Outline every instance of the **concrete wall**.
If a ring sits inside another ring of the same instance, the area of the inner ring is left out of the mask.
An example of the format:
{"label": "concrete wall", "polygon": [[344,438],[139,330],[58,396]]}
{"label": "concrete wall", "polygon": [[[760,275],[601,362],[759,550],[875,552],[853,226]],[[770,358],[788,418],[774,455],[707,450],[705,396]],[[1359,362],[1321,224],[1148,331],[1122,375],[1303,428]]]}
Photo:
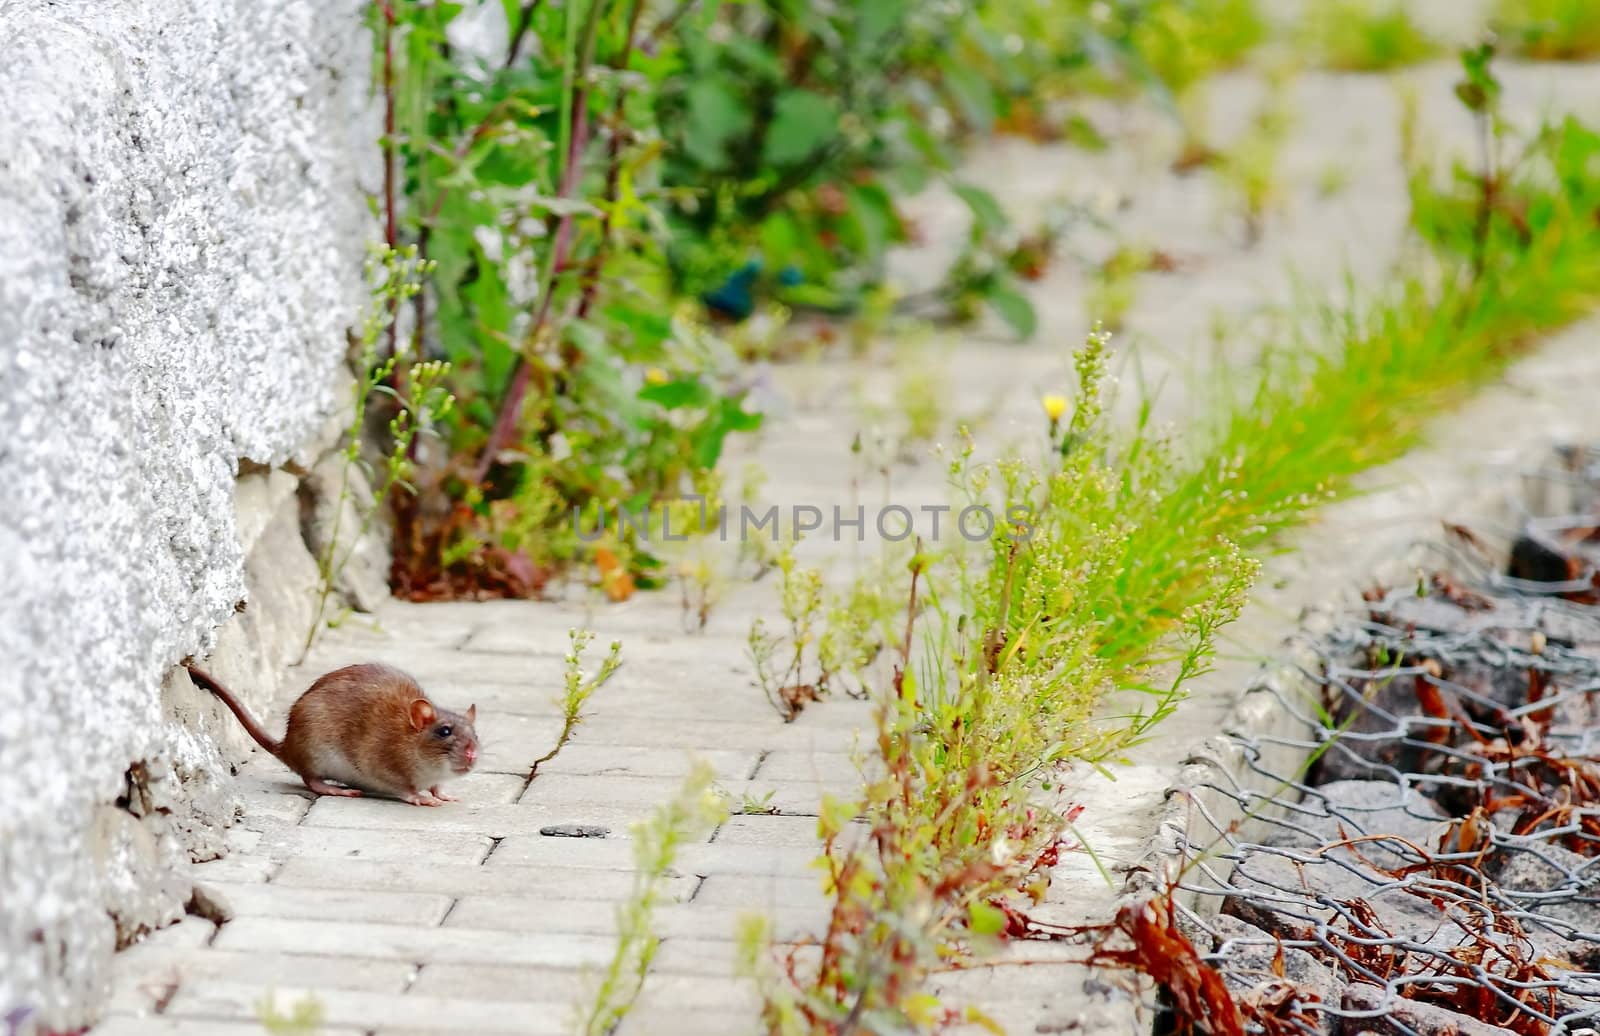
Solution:
{"label": "concrete wall", "polygon": [[213,732],[225,730],[212,707],[172,667],[215,646],[216,628],[243,606],[218,665],[259,703],[310,624],[307,594],[316,575],[301,536],[302,475],[329,445],[345,390],[345,334],[366,298],[360,277],[378,130],[369,95],[370,46],[360,0],[72,0],[0,2],[0,554],[0,1018],[18,1007],[61,1029],[93,1017],[113,947],[177,916],[188,894],[184,861],[216,854],[233,810]]}

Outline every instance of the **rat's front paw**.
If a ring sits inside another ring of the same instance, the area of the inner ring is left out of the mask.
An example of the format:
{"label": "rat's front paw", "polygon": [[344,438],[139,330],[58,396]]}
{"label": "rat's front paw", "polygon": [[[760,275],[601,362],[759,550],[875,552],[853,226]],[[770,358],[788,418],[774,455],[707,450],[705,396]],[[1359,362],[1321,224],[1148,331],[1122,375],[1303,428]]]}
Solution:
{"label": "rat's front paw", "polygon": [[458,797],[448,794],[441,790],[439,786],[435,786],[428,790],[436,798],[444,802],[452,802],[461,801]]}
{"label": "rat's front paw", "polygon": [[405,795],[403,801],[416,806],[439,806],[443,804],[443,800],[430,792],[424,791]]}

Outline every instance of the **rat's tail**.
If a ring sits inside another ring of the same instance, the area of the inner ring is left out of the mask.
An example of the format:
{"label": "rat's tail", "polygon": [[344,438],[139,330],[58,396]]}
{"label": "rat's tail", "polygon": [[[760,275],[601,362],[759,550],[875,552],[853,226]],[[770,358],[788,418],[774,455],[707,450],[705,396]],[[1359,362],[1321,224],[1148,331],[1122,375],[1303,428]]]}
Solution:
{"label": "rat's tail", "polygon": [[194,681],[212,692],[230,709],[250,736],[267,752],[277,758],[281,759],[282,742],[271,738],[259,723],[232,694],[210,675],[193,664],[185,664]]}

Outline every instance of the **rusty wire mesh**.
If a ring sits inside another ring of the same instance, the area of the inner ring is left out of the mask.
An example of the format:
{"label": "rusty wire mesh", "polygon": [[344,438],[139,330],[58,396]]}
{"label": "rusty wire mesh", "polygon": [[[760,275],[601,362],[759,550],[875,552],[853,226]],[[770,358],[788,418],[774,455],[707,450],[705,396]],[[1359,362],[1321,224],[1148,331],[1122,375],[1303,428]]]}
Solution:
{"label": "rusty wire mesh", "polygon": [[1574,516],[1527,516],[1520,528],[1560,557],[1530,579],[1527,565],[1500,559],[1467,533],[1439,551],[1439,576],[1369,595],[1367,616],[1320,640],[1300,687],[1268,688],[1285,733],[1227,736],[1245,764],[1193,790],[1180,882],[1184,921],[1241,1002],[1251,1002],[1250,1028],[1269,1033],[1600,1034],[1600,605],[1595,604],[1600,538],[1593,503],[1600,480],[1593,453],[1583,450],[1540,478],[1563,480],[1562,498],[1583,508]]}

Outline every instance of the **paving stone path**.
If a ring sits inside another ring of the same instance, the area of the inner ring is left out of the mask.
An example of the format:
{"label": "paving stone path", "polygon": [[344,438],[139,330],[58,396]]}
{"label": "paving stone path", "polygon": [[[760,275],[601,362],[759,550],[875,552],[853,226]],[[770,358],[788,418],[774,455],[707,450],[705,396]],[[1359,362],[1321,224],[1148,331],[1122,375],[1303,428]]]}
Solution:
{"label": "paving stone path", "polygon": [[[196,917],[125,955],[118,1010],[166,1001],[169,981],[181,980],[164,1013],[170,1018],[235,1019],[248,1028],[265,989],[276,986],[280,1005],[315,989],[331,1026],[378,1032],[567,1033],[584,966],[604,963],[614,947],[614,906],[631,888],[633,859],[627,828],[676,793],[692,755],[708,761],[733,799],[768,791],[785,815],[733,816],[708,842],[687,848],[668,892],[681,901],[658,914],[665,941],[637,1015],[648,1032],[748,1032],[752,997],[731,981],[734,925],[741,910],[768,909],[788,934],[813,925],[824,905],[809,872],[818,796],[826,786],[849,786],[848,729],[858,709],[818,710],[807,721],[785,726],[747,682],[731,614],[703,637],[683,637],[676,609],[658,594],[606,612],[593,623],[602,635],[623,638],[625,665],[597,695],[576,740],[528,781],[531,764],[553,744],[561,723],[556,697],[574,608],[534,603],[391,605],[378,616],[383,633],[341,632],[309,658],[296,687],[323,670],[356,658],[378,658],[405,665],[440,702],[478,705],[484,752],[478,770],[453,787],[463,801],[433,810],[372,798],[311,798],[276,762],[257,755],[240,771],[246,809],[228,858],[196,867],[196,877],[230,905],[236,917],[216,932]],[[606,838],[550,837],[540,829],[569,823],[607,827]],[[157,1031],[128,1022],[96,1031]]]}
{"label": "paving stone path", "polygon": [[[321,671],[373,658],[404,666],[445,706],[477,705],[484,750],[478,770],[453,789],[464,801],[433,809],[379,799],[313,798],[276,762],[256,754],[239,771],[245,807],[227,858],[195,867],[195,876],[233,915],[222,927],[194,916],[122,954],[111,1013],[95,1035],[260,1033],[259,1004],[272,992],[281,1011],[311,991],[323,1005],[327,1033],[568,1033],[586,966],[607,961],[614,945],[614,909],[634,881],[629,827],[677,792],[692,755],[708,761],[734,802],[765,799],[777,813],[736,815],[683,853],[658,925],[665,941],[623,1035],[747,1036],[756,1030],[753,989],[733,976],[735,920],[746,910],[769,913],[781,939],[817,931],[826,911],[814,871],[816,811],[822,793],[856,786],[852,746],[868,714],[861,702],[830,700],[785,725],[752,682],[744,641],[752,617],[776,613],[770,581],[734,586],[701,633],[685,634],[675,593],[642,594],[618,606],[578,593],[553,601],[384,606],[371,625],[354,620],[323,639],[270,719],[277,726],[289,701]],[[1291,210],[1248,252],[1219,230],[1222,188],[1146,170],[1150,191],[1135,191],[1124,219],[1156,245],[1171,231],[1198,260],[1186,273],[1146,277],[1128,325],[1171,370],[1204,368],[1203,341],[1214,308],[1238,318],[1287,293],[1286,265],[1352,245],[1363,227],[1390,227],[1359,264],[1375,272],[1393,257],[1404,189],[1393,160],[1393,101],[1370,79],[1371,105],[1338,107],[1329,76],[1303,81]],[[791,368],[779,378],[790,406],[748,456],[764,466],[773,500],[827,507],[852,501],[850,441],[862,422],[851,394],[892,398],[897,380],[886,371],[848,363]],[[1032,348],[968,342],[928,353],[944,369],[957,415],[985,409],[993,437],[1016,437],[1038,423],[1037,395],[1067,387],[1068,347],[1083,334],[1081,274],[1064,265],[1037,289],[1044,329]],[[1124,1035],[1136,1025],[1125,1000],[1087,1000],[1062,947],[1019,949],[1043,964],[976,969],[941,978],[944,992],[978,1001],[1013,1032],[1077,1031]],[[1142,854],[1178,752],[1124,775],[1102,817],[1085,817],[1102,859],[1115,867]],[[1127,182],[1127,170],[1070,152],[1006,147],[979,157],[979,167],[1013,185],[1005,200],[1026,209],[1058,186]],[[594,629],[591,668],[611,638],[622,639],[624,667],[595,696],[576,738],[530,781],[529,770],[557,738],[562,660],[572,626]],[[1114,897],[1085,859],[1065,861],[1043,909],[1058,922],[1102,917]],[[945,500],[938,463],[896,470],[892,497],[909,507]],[[1319,201],[1307,184],[1321,165],[1337,159],[1356,172],[1346,195]],[[607,827],[606,838],[554,837],[540,831],[572,823]],[[1246,83],[1214,103],[1248,107],[1255,88]],[[1447,95],[1449,69],[1425,72],[1426,90]],[[1332,284],[1339,266],[1323,263],[1312,280]],[[923,218],[942,222],[949,211],[930,199]]]}

